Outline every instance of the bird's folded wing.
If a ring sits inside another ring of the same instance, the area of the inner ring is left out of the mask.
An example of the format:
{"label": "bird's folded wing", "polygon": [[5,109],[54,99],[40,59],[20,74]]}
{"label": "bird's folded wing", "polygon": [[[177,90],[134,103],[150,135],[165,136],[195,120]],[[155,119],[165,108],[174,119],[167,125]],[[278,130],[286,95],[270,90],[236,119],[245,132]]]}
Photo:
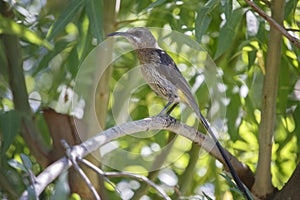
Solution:
{"label": "bird's folded wing", "polygon": [[181,73],[173,60],[165,51],[158,49],[156,50],[159,55],[161,63],[159,64],[161,64],[157,70],[159,70],[161,75],[165,77],[165,79],[169,80],[177,89],[177,91],[182,101],[190,106],[199,117],[199,110],[198,106],[190,89],[189,85]]}

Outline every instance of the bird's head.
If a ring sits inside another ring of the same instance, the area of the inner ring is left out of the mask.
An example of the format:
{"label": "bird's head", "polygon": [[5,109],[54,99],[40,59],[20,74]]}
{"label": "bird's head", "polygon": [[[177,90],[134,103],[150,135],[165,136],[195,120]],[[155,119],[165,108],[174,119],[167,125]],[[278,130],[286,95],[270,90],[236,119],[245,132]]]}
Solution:
{"label": "bird's head", "polygon": [[128,30],[125,32],[116,32],[108,34],[107,36],[122,36],[126,38],[136,49],[151,48],[159,48],[157,43],[154,37],[151,32],[147,29],[142,27],[135,27],[137,28],[132,28]]}

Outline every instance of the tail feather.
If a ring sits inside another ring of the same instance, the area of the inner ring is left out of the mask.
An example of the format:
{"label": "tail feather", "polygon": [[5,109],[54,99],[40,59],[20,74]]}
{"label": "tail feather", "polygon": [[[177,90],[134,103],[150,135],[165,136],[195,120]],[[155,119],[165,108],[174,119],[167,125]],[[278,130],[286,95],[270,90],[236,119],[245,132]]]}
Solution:
{"label": "tail feather", "polygon": [[232,165],[228,157],[226,152],[219,142],[209,124],[205,118],[200,111],[198,107],[198,106],[194,100],[190,100],[189,104],[197,115],[202,124],[213,140],[216,145],[226,164],[233,178],[237,185],[240,190],[248,200],[252,199],[246,190],[243,184]]}

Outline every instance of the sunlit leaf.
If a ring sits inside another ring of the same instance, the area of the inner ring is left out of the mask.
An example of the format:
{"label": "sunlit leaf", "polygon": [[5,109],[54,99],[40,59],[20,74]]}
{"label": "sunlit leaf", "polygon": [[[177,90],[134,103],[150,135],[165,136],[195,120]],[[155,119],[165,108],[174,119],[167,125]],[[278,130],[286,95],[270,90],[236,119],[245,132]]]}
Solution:
{"label": "sunlit leaf", "polygon": [[14,20],[7,18],[6,18],[1,15],[0,16],[0,34],[8,34],[15,35],[33,44],[43,46],[49,49],[51,49],[53,48],[51,44],[47,41],[41,38],[33,31],[24,26],[24,25],[16,23]]}

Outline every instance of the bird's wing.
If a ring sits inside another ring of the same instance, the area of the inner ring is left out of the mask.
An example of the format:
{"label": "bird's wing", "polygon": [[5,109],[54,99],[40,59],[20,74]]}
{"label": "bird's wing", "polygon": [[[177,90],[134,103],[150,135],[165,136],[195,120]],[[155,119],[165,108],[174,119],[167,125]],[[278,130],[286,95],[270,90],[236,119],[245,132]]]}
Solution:
{"label": "bird's wing", "polygon": [[177,91],[182,101],[190,106],[198,116],[199,118],[200,116],[200,112],[197,104],[191,92],[189,84],[187,82],[179,70],[174,61],[166,52],[160,49],[156,49],[157,54],[158,53],[160,60],[161,65],[159,69],[157,70],[160,70],[162,76],[165,76],[167,80],[169,80],[172,84],[176,86],[176,88],[180,91]]}
{"label": "bird's wing", "polygon": [[174,61],[166,52],[160,49],[155,49],[155,50],[158,55],[160,59],[160,63],[163,65],[169,66],[169,67],[178,72],[181,74],[180,70],[179,70]]}

